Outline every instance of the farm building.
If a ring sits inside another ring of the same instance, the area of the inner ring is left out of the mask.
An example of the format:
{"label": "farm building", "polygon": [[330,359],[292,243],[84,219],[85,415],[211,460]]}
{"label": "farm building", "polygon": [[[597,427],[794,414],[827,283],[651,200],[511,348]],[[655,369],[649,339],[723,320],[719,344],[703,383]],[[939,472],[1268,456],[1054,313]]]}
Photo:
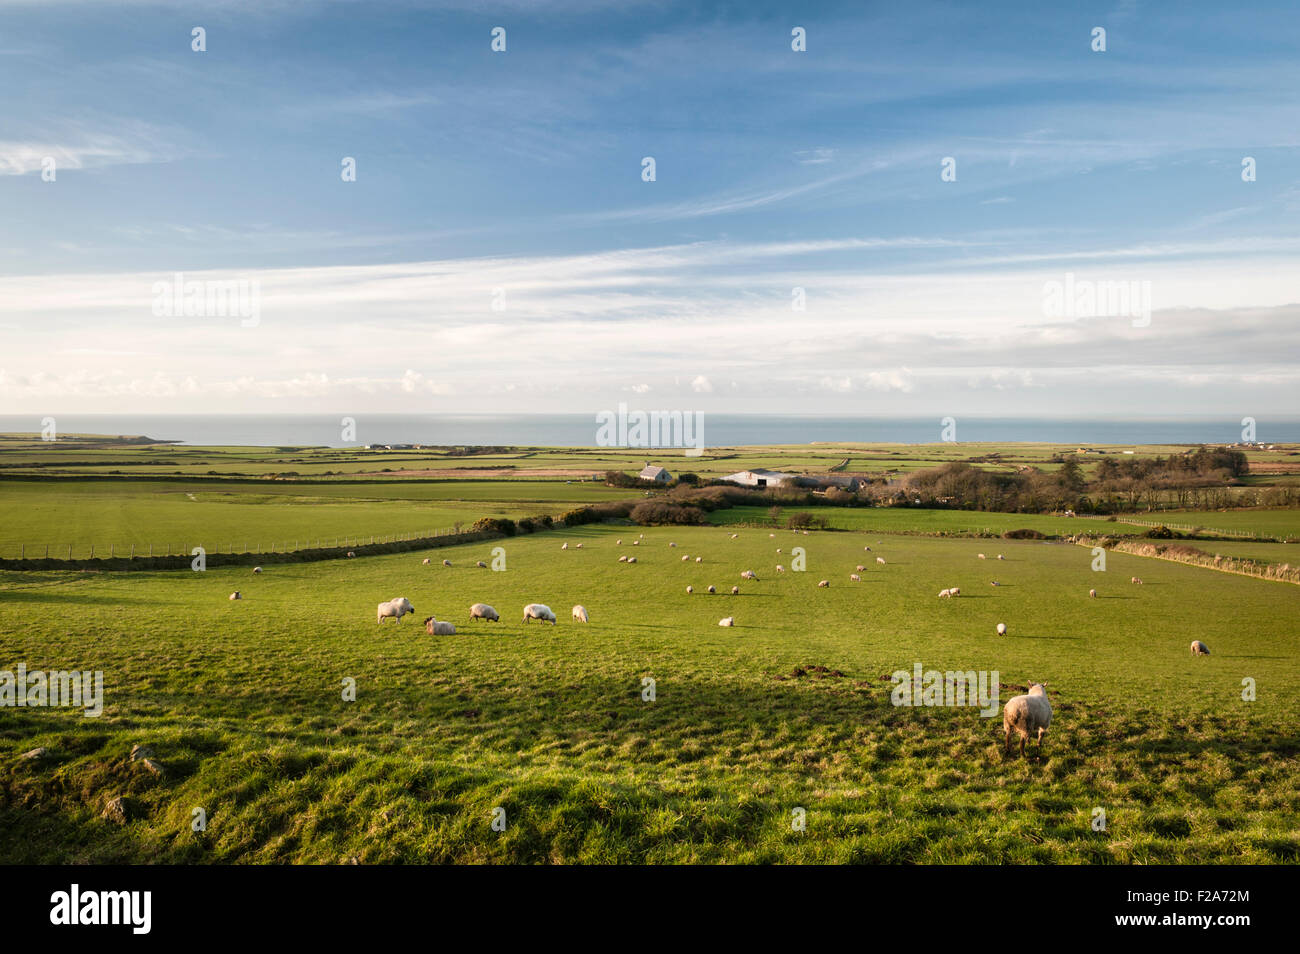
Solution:
{"label": "farm building", "polygon": [[743,471],[723,477],[722,480],[750,487],[774,487],[789,484],[793,485],[799,479],[797,475],[762,469]]}
{"label": "farm building", "polygon": [[672,481],[673,477],[665,468],[646,462],[646,465],[638,475],[639,479],[653,482],[659,484],[666,484]]}

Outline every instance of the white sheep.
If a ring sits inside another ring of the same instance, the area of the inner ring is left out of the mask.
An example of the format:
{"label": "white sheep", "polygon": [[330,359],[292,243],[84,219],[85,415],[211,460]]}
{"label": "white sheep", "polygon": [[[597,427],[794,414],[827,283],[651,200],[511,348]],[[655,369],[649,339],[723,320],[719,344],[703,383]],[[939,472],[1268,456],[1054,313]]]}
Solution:
{"label": "white sheep", "polygon": [[785,566],[778,564],[775,567],[775,571],[778,573],[785,573]]}
{"label": "white sheep", "polygon": [[1190,650],[1192,655],[1210,655],[1210,652],[1206,644],[1199,640],[1194,640],[1191,644]]}
{"label": "white sheep", "polygon": [[377,623],[381,624],[387,618],[393,618],[400,624],[401,618],[406,614],[414,612],[414,608],[408,599],[404,597],[399,597],[385,602],[379,603],[377,609]]}
{"label": "white sheep", "polygon": [[941,598],[946,598],[951,597],[951,589],[944,589],[939,592],[938,597]]}
{"label": "white sheep", "polygon": [[869,546],[864,546],[864,552],[871,552],[871,547]]}
{"label": "white sheep", "polygon": [[258,566],[255,566],[252,571],[253,574],[258,574],[262,573],[262,567]]}
{"label": "white sheep", "polygon": [[698,563],[696,564],[702,563],[702,557],[696,557],[694,562]]}
{"label": "white sheep", "polygon": [[562,544],[561,549],[562,551],[566,551],[568,548],[568,543],[566,542]]}
{"label": "white sheep", "polygon": [[741,573],[741,579],[755,581],[759,581],[755,573],[751,570],[746,570]]}
{"label": "white sheep", "polygon": [[707,588],[707,593],[712,594],[716,594],[716,587],[713,585],[709,585]]}
{"label": "white sheep", "polygon": [[860,582],[861,578],[859,574],[853,573],[849,577],[852,582]]}
{"label": "white sheep", "polygon": [[352,551],[348,551],[346,555],[349,558],[354,558],[356,553]]}
{"label": "white sheep", "polygon": [[960,587],[952,587],[949,592],[952,597],[960,597]]}
{"label": "white sheep", "polygon": [[243,599],[239,591],[235,591],[230,594],[229,600],[233,601]]}
{"label": "white sheep", "polygon": [[999,636],[1005,636],[1007,633],[1007,627],[1005,623],[999,622],[996,626],[996,631]]}
{"label": "white sheep", "polygon": [[858,572],[863,572],[866,570],[866,566],[860,564],[855,566]]}
{"label": "white sheep", "polygon": [[627,562],[629,558],[626,555],[622,555],[618,557],[618,562]]}
{"label": "white sheep", "polygon": [[822,579],[824,580],[819,581],[818,586],[820,588],[829,588],[830,584],[829,580]]}
{"label": "white sheep", "polygon": [[731,535],[731,539],[736,539],[738,538],[738,534],[736,533],[732,533]]}
{"label": "white sheep", "polygon": [[880,565],[885,565],[886,562],[884,558],[876,557],[876,563]]}
{"label": "white sheep", "polygon": [[986,559],[986,555],[983,553],[979,553],[978,556],[979,559],[984,560]]}
{"label": "white sheep", "polygon": [[429,635],[456,635],[456,629],[452,623],[443,621],[438,621],[432,616],[424,620],[426,631]]}
{"label": "white sheep", "polygon": [[726,617],[719,621],[719,626],[726,627],[730,627],[734,626],[734,617]]}
{"label": "white sheep", "polygon": [[1134,584],[1142,585],[1143,581],[1139,578],[1135,576],[1131,578],[1131,582]]}
{"label": "white sheep", "polygon": [[588,613],[585,607],[581,605],[575,605],[572,609],[572,619],[584,624],[589,622]]}
{"label": "white sheep", "polygon": [[681,559],[683,563],[684,562],[688,562],[690,558],[689,555],[683,555]]}
{"label": "white sheep", "polygon": [[638,546],[640,542],[640,540],[634,540],[632,544],[634,546]]}
{"label": "white sheep", "polygon": [[1089,590],[1089,598],[1097,598],[1097,592],[1095,588]]}
{"label": "white sheep", "polygon": [[547,605],[534,603],[524,606],[523,622],[526,623],[531,619],[549,622],[554,626],[556,623],[556,617],[553,611]]}
{"label": "white sheep", "polygon": [[999,553],[997,556],[997,560],[1005,560],[1004,555]]}
{"label": "white sheep", "polygon": [[580,542],[575,545],[575,549],[579,549],[583,548],[583,543]]}
{"label": "white sheep", "polygon": [[636,557],[629,557],[626,562],[630,564],[634,564],[638,562]]}
{"label": "white sheep", "polygon": [[496,610],[491,605],[480,603],[475,603],[470,608],[470,619],[481,619],[487,621],[499,621],[500,617]]}
{"label": "white sheep", "polygon": [[424,558],[422,562],[423,565],[429,565],[432,561],[428,558]]}
{"label": "white sheep", "polygon": [[674,548],[678,545],[674,542],[669,542],[668,546],[671,548]]}
{"label": "white sheep", "polygon": [[776,551],[779,554],[783,552],[782,549],[783,548],[777,548]]}
{"label": "white sheep", "polygon": [[1046,684],[1030,683],[1027,694],[1018,695],[1009,700],[1004,708],[1004,751],[1010,751],[1011,732],[1015,731],[1020,737],[1020,755],[1025,756],[1026,742],[1032,737],[1037,739],[1039,756],[1041,757],[1043,739],[1051,722],[1052,711],[1045,689]]}
{"label": "white sheep", "polygon": [[688,594],[693,594],[693,586],[689,585],[686,588],[687,595]]}
{"label": "white sheep", "polygon": [[444,567],[450,568],[452,565],[451,560],[445,559],[441,562]]}
{"label": "white sheep", "polygon": [[623,542],[621,538],[620,538],[616,540],[616,545],[622,545]]}
{"label": "white sheep", "polygon": [[731,590],[731,595],[739,595],[739,586],[733,586]]}
{"label": "white sheep", "polygon": [[477,561],[476,566],[479,568],[487,568],[487,564],[482,561]]}

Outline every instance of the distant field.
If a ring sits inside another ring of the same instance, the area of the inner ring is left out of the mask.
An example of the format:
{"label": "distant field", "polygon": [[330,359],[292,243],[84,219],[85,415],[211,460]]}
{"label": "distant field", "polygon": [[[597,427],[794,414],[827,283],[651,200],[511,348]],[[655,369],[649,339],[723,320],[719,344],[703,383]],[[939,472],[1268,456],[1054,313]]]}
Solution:
{"label": "distant field", "polygon": [[1245,509],[1229,511],[1170,511],[1152,515],[1139,515],[1142,519],[1231,531],[1243,531],[1265,536],[1300,538],[1300,510]]}
{"label": "distant field", "polygon": [[119,555],[130,549],[167,546],[187,552],[194,546],[223,551],[231,545],[289,548],[318,540],[441,530],[489,516],[555,515],[589,500],[619,499],[635,493],[591,484],[566,484],[563,480],[545,481],[414,482],[318,485],[281,482],[221,484],[162,481],[8,481],[0,481],[0,510],[6,517],[0,529],[0,556],[16,557],[25,544],[27,556],[42,555],[49,544],[52,556],[64,556],[70,544],[76,557],[84,557],[93,543],[97,554],[107,554],[111,544]]}
{"label": "distant field", "polygon": [[[885,533],[982,533],[1001,534],[1009,530],[1028,529],[1051,535],[1113,531],[1133,533],[1146,529],[1129,524],[1089,521],[1052,515],[1006,513],[897,507],[861,508],[835,507],[805,507],[796,505],[782,508],[781,525],[792,514],[803,511],[825,519],[830,528]],[[710,513],[711,522],[721,525],[740,523],[766,524],[770,522],[769,507],[737,507]]]}
{"label": "distant field", "polygon": [[[0,723],[0,856],[11,862],[546,862],[1293,863],[1300,859],[1300,687],[1295,587],[1112,552],[1107,573],[1093,573],[1084,547],[1000,540],[997,566],[976,559],[982,540],[830,533],[689,528],[639,530],[587,527],[433,551],[455,566],[421,566],[421,553],[274,567],[256,578],[245,569],[123,573],[0,572],[0,669],[102,669],[107,708],[98,720],[65,709],[8,709]],[[999,671],[1003,700],[1030,679],[1048,681],[1055,714],[1041,763],[1003,755],[1000,721],[968,708],[907,708],[890,705],[890,672],[923,668]],[[399,594],[462,629],[457,636],[429,638],[414,621],[376,626],[374,604]],[[98,818],[105,800],[121,793],[139,800],[144,816],[121,828]],[[522,626],[520,606],[540,599],[560,613],[558,627]],[[149,745],[168,772],[160,779],[126,760],[133,743]],[[465,608],[479,599],[497,606],[502,623],[470,625]],[[808,572],[772,573],[796,545],[806,548]],[[504,573],[472,568],[498,544],[506,550]],[[572,603],[589,607],[589,627],[568,621]],[[190,831],[193,807],[207,811],[207,832]],[[1193,637],[1209,643],[1212,657],[1189,656]],[[45,762],[17,759],[36,745],[49,748]],[[1241,700],[1245,677],[1257,681],[1258,701]],[[807,831],[792,831],[793,809],[807,810]],[[341,700],[343,679],[356,679],[356,702]],[[506,832],[489,827],[496,807],[506,810]],[[940,601],[937,590],[957,585],[963,596]],[[643,701],[644,679],[655,679],[655,702]],[[1106,811],[1105,831],[1091,829],[1096,808]],[[638,565],[618,564],[618,553],[636,553]]]}

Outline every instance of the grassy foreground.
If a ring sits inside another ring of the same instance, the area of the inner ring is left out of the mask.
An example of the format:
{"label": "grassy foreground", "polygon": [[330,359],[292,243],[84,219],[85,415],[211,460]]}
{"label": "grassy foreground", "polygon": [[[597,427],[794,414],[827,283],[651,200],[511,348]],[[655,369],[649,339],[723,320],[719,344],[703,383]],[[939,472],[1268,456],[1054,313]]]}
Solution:
{"label": "grassy foreground", "polygon": [[[699,528],[646,530],[591,527],[437,551],[455,566],[422,566],[419,554],[247,570],[124,574],[0,573],[0,669],[103,669],[107,688],[102,718],[54,709],[0,709],[0,859],[12,862],[422,862],[1294,862],[1300,858],[1300,665],[1296,665],[1296,587],[1111,553],[1106,573],[1092,573],[1088,550],[1063,544],[820,533]],[[1042,762],[1002,755],[1000,718],[983,719],[974,708],[895,708],[888,674],[918,662],[928,669],[999,670],[1005,699],[1030,679],[1048,681],[1055,715]],[[428,637],[416,621],[375,626],[374,604],[398,595],[460,628],[458,636]],[[137,798],[143,815],[122,827],[99,817],[106,800],[119,794]],[[561,618],[557,627],[520,624],[521,606],[546,601]],[[161,778],[127,759],[133,743],[148,744],[167,771]],[[478,599],[497,606],[503,623],[470,625],[466,607]],[[807,572],[772,573],[797,545],[807,549]],[[474,568],[497,544],[505,549],[505,572]],[[591,625],[569,622],[571,604],[588,606]],[[1191,639],[1205,640],[1215,655],[1191,658]],[[193,808],[206,810],[207,831],[191,831]],[[792,830],[793,809],[807,810],[807,831]],[[356,702],[342,700],[343,679],[356,679]],[[1241,700],[1245,677],[1256,681],[1257,701]],[[655,679],[655,702],[643,701],[643,678]],[[937,590],[957,584],[958,600],[936,600]],[[44,760],[18,758],[36,745],[49,748]],[[505,809],[505,831],[492,830],[493,809]],[[1091,826],[1097,808],[1105,810],[1106,830]]]}

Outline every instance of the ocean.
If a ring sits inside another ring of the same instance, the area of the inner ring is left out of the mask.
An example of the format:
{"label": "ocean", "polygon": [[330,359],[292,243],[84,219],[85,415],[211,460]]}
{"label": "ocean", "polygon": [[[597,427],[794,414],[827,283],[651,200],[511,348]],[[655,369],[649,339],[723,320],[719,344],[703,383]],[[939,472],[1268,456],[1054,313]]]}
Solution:
{"label": "ocean", "polygon": [[[342,414],[286,415],[184,415],[70,414],[54,416],[56,432],[143,436],[193,445],[321,446],[340,447],[368,444],[417,443],[431,445],[600,446],[595,414],[494,415],[402,414],[351,415],[355,431],[345,434]],[[955,439],[964,442],[1046,442],[1072,444],[1147,444],[1226,443],[1243,440],[1241,416],[1226,415],[1218,419],[1088,420],[1017,418],[957,418]],[[905,418],[787,416],[704,413],[700,423],[705,447],[833,442],[932,443],[942,439],[943,425],[939,417]],[[1265,442],[1300,442],[1300,419],[1261,418],[1256,421],[1256,439]],[[0,415],[0,432],[41,432],[43,418],[35,415]]]}

